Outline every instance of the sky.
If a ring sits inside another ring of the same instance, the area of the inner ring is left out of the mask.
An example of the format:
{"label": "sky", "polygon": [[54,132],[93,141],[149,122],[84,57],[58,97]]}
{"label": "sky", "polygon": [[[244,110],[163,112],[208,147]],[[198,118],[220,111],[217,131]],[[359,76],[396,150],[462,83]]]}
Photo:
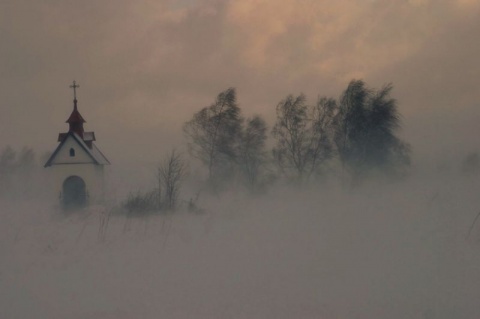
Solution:
{"label": "sky", "polygon": [[72,109],[73,93],[69,87],[74,79],[81,85],[78,91],[79,109],[86,121],[85,129],[95,131],[98,145],[112,162],[154,162],[173,147],[181,148],[185,145],[181,126],[197,111],[213,102],[217,94],[229,87],[237,88],[237,99],[244,116],[263,115],[272,128],[277,103],[289,94],[305,93],[312,104],[320,94],[337,98],[352,79],[363,79],[370,87],[379,88],[393,82],[392,96],[397,99],[403,122],[402,137],[413,146],[414,159],[463,156],[469,152],[479,150],[480,84],[480,44],[478,40],[480,5],[479,0],[406,0],[390,1],[368,0],[211,0],[66,1],[3,0],[0,5],[0,145],[29,146],[41,152],[55,150],[57,133],[68,130],[65,122]]}

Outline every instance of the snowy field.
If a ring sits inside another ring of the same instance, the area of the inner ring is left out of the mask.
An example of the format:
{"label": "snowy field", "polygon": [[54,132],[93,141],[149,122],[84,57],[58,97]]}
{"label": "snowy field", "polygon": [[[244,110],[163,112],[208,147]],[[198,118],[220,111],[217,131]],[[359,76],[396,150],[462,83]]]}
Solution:
{"label": "snowy field", "polygon": [[458,318],[480,319],[480,221],[470,230],[473,220],[480,210],[480,178],[445,177],[434,180],[417,178],[394,184],[374,184],[348,191],[331,185],[308,190],[277,189],[261,197],[231,194],[200,199],[205,213],[198,216],[181,211],[170,217],[158,216],[145,219],[111,215],[105,227],[101,208],[97,207],[75,214],[63,215],[50,205],[25,201],[5,201],[0,204],[0,318],[321,318],[329,319],[352,318],[407,318],[411,319]]}

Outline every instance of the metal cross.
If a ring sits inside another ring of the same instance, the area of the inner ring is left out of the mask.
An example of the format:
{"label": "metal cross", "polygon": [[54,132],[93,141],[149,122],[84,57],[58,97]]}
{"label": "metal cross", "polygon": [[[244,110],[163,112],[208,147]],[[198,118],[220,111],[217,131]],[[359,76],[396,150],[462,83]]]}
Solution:
{"label": "metal cross", "polygon": [[76,84],[76,82],[74,79],[73,84],[74,85],[70,85],[70,88],[73,88],[74,92],[74,100],[76,100],[76,88],[79,88],[80,86]]}

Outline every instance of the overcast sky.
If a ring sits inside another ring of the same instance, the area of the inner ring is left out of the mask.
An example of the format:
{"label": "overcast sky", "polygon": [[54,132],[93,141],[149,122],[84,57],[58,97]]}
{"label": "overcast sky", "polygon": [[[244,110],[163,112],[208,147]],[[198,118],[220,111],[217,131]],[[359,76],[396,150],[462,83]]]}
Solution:
{"label": "overcast sky", "polygon": [[0,8],[0,145],[31,146],[40,151],[55,149],[57,133],[67,130],[65,122],[71,112],[73,95],[68,87],[74,79],[81,85],[78,90],[79,110],[87,121],[85,128],[96,132],[98,145],[114,164],[118,160],[156,160],[166,149],[183,143],[182,125],[195,111],[211,103],[218,93],[232,86],[237,88],[238,102],[245,116],[261,114],[272,124],[276,104],[288,94],[304,92],[312,103],[320,95],[337,97],[352,78],[364,79],[368,85],[378,88],[391,81],[394,86],[393,95],[398,101],[403,118],[402,136],[412,144],[416,154],[439,156],[445,152],[458,154],[480,149],[480,31],[480,1],[476,0],[232,0],[228,1],[162,0],[110,1],[2,0]]}

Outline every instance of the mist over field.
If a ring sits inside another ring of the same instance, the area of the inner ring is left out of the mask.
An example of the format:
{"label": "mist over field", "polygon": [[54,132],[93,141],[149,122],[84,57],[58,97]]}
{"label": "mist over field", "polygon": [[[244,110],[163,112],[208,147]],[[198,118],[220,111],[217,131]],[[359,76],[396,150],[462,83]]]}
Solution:
{"label": "mist over field", "polygon": [[[6,0],[0,1],[0,275],[0,319],[21,318],[206,318],[425,319],[480,319],[480,128],[479,0],[415,0],[393,1],[365,0],[220,0],[52,1]],[[52,167],[44,167],[57,146],[70,138],[71,144],[64,153],[70,164],[98,146],[84,183],[70,184],[71,202],[92,203],[77,211],[67,209],[64,182],[75,174],[61,164],[63,177],[52,183]],[[107,191],[104,201],[95,201],[103,195],[103,166]]]}
{"label": "mist over field", "polygon": [[429,176],[418,174],[400,182],[372,181],[357,189],[345,188],[333,181],[307,188],[278,187],[261,196],[246,195],[241,192],[227,192],[220,195],[202,195],[199,204],[204,210],[202,214],[191,214],[182,209],[171,215],[158,215],[142,218],[128,218],[124,215],[111,215],[107,228],[102,228],[103,207],[91,207],[80,213],[65,214],[47,202],[1,199],[0,261],[0,311],[3,318],[301,318],[477,318],[479,313],[480,223],[472,224],[480,208],[478,176],[465,176],[454,173]]}

